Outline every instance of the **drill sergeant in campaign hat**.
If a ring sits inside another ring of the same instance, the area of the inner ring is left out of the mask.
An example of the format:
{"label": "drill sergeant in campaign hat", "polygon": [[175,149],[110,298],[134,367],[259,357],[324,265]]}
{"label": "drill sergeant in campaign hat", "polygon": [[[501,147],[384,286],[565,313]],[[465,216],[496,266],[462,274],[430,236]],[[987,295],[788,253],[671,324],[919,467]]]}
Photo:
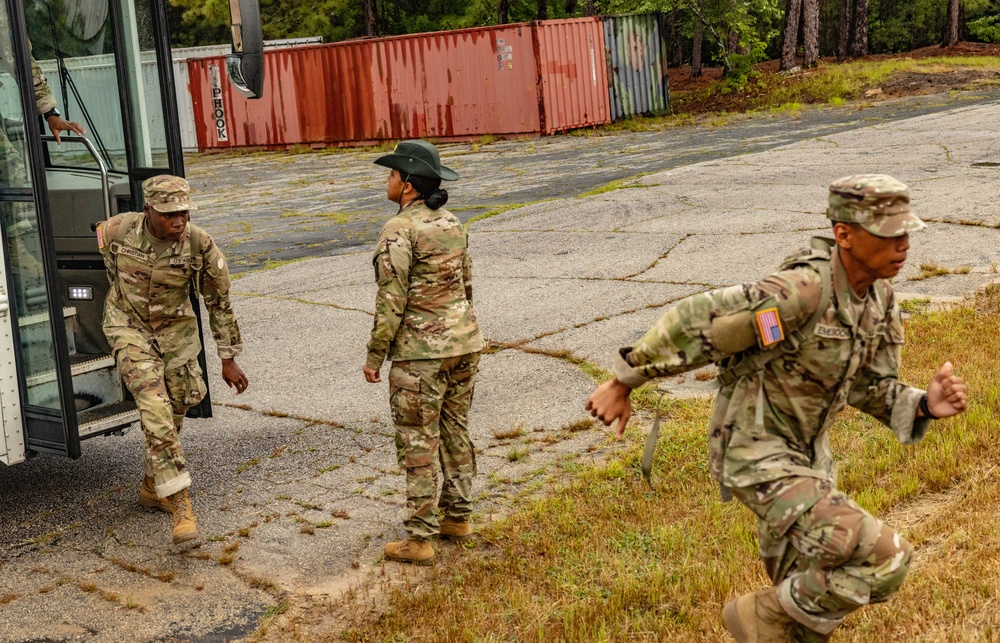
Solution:
{"label": "drill sergeant in campaign hat", "polygon": [[[424,140],[401,142],[391,154],[378,158],[374,163],[391,169],[387,181],[387,198],[399,206],[398,213],[382,227],[373,258],[377,286],[374,324],[363,370],[367,383],[381,382],[379,370],[386,359],[393,361],[389,373],[390,397],[399,465],[406,471],[408,515],[404,522],[407,539],[386,544],[385,555],[390,560],[426,565],[434,562],[433,536],[460,541],[471,536],[472,482],[477,471],[474,448],[468,430],[468,418],[483,341],[472,303],[472,275],[466,228],[454,215],[442,208],[449,195],[439,187],[442,180],[457,180],[458,174],[441,164],[437,148]],[[436,461],[444,481],[439,499]],[[440,509],[444,517],[439,521],[435,511]]]}
{"label": "drill sergeant in campaign hat", "polygon": [[680,300],[632,347],[620,349],[613,370],[615,378],[597,388],[586,407],[608,426],[617,419],[619,436],[630,418],[630,391],[653,378],[682,373],[712,362],[720,364],[719,389],[710,425],[711,472],[726,500],[733,496],[758,516],[759,548],[773,586],[733,599],[723,610],[724,624],[737,641],[825,641],[849,613],[867,604],[885,601],[900,587],[910,564],[912,546],[836,488],[827,430],[847,404],[871,415],[890,428],[904,445],[921,441],[931,420],[955,415],[966,410],[966,387],[946,362],[923,391],[901,383],[897,378],[905,332],[890,281],[903,266],[909,247],[909,234],[925,226],[910,210],[908,186],[887,175],[856,175],[831,183],[827,216],[833,223],[833,239],[813,238],[811,248],[788,257],[779,269],[760,281],[713,290]]}
{"label": "drill sergeant in campaign hat", "polygon": [[249,381],[235,360],[242,350],[240,331],[229,298],[230,279],[225,258],[208,233],[188,221],[190,211],[198,208],[189,198],[190,188],[185,178],[161,174],[143,182],[144,213],[122,213],[97,226],[97,237],[111,285],[105,304],[103,328],[114,353],[121,377],[137,403],[145,437],[144,462],[145,476],[139,492],[139,504],[174,514],[172,537],[175,544],[198,538],[197,526],[187,489],[191,483],[179,438],[185,412],[203,400],[207,390],[197,358],[201,351],[199,327],[190,298],[192,282],[205,302],[222,366],[222,379],[241,394]]}

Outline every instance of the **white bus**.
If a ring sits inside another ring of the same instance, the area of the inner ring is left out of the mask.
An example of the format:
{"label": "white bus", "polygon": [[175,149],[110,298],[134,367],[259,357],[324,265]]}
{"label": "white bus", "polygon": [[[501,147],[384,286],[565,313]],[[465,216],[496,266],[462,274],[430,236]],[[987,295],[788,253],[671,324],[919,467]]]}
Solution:
{"label": "white bus", "polygon": [[[120,381],[101,325],[108,282],[94,232],[95,223],[122,211],[142,211],[141,181],[158,174],[184,175],[165,0],[75,0],[71,2],[8,0],[0,4],[0,223],[0,422],[0,461],[11,466],[38,452],[79,457],[81,440],[123,431],[138,420],[136,408]],[[229,79],[247,98],[259,97],[263,83],[262,38],[257,0],[231,0],[233,53],[228,60]],[[87,131],[86,138],[63,132],[61,145],[55,144],[36,108],[31,71],[33,60],[48,71],[47,80],[63,117],[80,123]],[[212,415],[209,396],[188,413],[196,418]],[[114,60],[114,73],[108,73],[108,58]]]}

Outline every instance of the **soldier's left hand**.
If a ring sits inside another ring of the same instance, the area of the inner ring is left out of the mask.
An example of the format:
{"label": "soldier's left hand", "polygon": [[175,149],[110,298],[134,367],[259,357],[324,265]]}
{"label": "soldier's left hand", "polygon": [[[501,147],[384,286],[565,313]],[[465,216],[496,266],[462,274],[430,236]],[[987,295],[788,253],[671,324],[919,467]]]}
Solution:
{"label": "soldier's left hand", "polygon": [[967,407],[967,396],[966,387],[960,377],[952,374],[952,362],[946,362],[932,379],[927,388],[927,406],[931,413],[938,418],[950,417],[965,411]]}
{"label": "soldier's left hand", "polygon": [[379,370],[372,369],[366,365],[363,368],[364,375],[366,382],[371,383],[380,383],[381,381],[380,374]]}
{"label": "soldier's left hand", "polygon": [[222,377],[229,387],[235,387],[237,394],[241,394],[248,387],[249,381],[247,377],[234,359],[222,359]]}
{"label": "soldier's left hand", "polygon": [[59,116],[52,116],[47,119],[48,126],[52,134],[56,139],[57,143],[61,143],[60,131],[72,131],[81,136],[85,136],[86,132],[82,126],[75,122],[68,121]]}
{"label": "soldier's left hand", "polygon": [[623,435],[624,431],[631,414],[630,388],[620,383],[615,377],[598,387],[587,400],[584,408],[608,427],[617,420],[618,422],[616,433],[620,439]]}

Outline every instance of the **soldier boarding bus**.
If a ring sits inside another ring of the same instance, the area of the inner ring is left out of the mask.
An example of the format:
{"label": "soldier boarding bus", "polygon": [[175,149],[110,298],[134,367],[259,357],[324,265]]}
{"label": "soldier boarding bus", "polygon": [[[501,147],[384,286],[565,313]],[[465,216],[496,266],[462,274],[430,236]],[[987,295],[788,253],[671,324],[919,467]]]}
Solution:
{"label": "soldier boarding bus", "polygon": [[[0,151],[0,363],[0,461],[11,466],[38,452],[80,457],[82,440],[122,432],[140,419],[136,407],[121,382],[101,323],[109,282],[95,234],[96,224],[120,212],[143,211],[142,180],[161,174],[183,176],[184,171],[167,22],[167,0],[79,0],[71,2],[8,0],[0,4]],[[231,83],[248,98],[260,97],[263,82],[262,37],[257,0],[231,0],[233,52],[226,63]],[[206,418],[212,413],[208,395],[189,415]]]}

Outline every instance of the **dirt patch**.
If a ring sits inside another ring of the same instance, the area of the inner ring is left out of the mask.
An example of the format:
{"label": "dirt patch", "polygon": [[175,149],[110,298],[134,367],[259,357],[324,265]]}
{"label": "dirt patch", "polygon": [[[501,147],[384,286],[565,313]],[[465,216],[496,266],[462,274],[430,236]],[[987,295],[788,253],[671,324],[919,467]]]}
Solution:
{"label": "dirt patch", "polygon": [[[689,65],[668,69],[669,85],[675,108],[690,113],[730,111],[744,111],[754,107],[755,91],[726,93],[712,92],[712,96],[698,96],[723,79],[722,67],[703,67],[701,76],[693,79]],[[979,69],[909,72],[895,75],[880,88],[882,92],[873,91],[864,97],[868,100],[873,100],[960,90],[974,89],[984,84],[1000,82],[1000,71]],[[1000,56],[1000,44],[962,42],[952,47],[932,46],[904,53],[873,55],[855,60],[874,61],[969,56]],[[794,82],[795,77],[779,74],[780,61],[776,59],[759,63],[755,68],[761,75],[759,83],[761,89],[771,89]],[[821,62],[825,64],[836,64],[835,57],[822,57]]]}
{"label": "dirt patch", "polygon": [[871,94],[875,96],[896,97],[944,92],[952,90],[963,90],[974,89],[984,84],[1000,83],[1000,71],[990,70],[973,70],[967,69],[942,72],[906,72],[894,75],[880,86],[881,93]]}

